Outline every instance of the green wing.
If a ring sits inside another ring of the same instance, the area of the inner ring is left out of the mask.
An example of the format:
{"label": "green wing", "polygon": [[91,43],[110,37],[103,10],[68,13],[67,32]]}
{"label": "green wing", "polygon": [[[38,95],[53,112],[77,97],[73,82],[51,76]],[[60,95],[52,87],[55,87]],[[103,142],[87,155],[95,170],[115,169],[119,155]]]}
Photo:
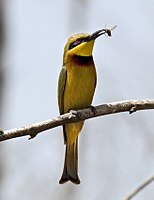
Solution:
{"label": "green wing", "polygon": [[[64,114],[64,95],[66,82],[67,76],[67,71],[65,66],[63,66],[60,73],[59,77],[58,86],[58,102],[60,114]],[[66,136],[65,125],[63,127],[64,141],[65,145],[66,143],[66,138],[67,140]]]}

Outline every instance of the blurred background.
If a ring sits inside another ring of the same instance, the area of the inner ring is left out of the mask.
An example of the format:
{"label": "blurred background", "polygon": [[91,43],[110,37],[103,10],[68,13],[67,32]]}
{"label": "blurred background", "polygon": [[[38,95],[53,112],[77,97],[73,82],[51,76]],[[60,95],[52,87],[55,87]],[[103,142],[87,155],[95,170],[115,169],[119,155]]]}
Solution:
{"label": "blurred background", "polygon": [[[154,54],[153,50],[154,44],[154,1],[126,0],[109,1],[105,0],[59,0],[55,1],[51,0],[0,0],[0,128],[4,130],[20,127],[53,117],[58,116],[57,95],[57,81],[62,64],[63,49],[68,37],[75,33],[86,32],[91,33],[99,29],[104,28],[107,22],[109,28],[115,25],[119,25],[113,32],[113,37],[110,38],[103,36],[96,41],[94,51],[94,59],[97,67],[98,79],[93,105],[121,100],[138,99],[154,99]],[[87,199],[119,200],[126,196],[133,188],[154,172],[154,111],[141,111],[131,115],[124,113],[92,119],[86,122],[79,140],[79,175],[82,183],[78,186],[68,183],[60,186],[58,182],[62,172],[64,156],[64,150],[62,128],[56,128],[38,135],[35,139],[29,141],[27,137],[18,138],[0,143],[0,200],[23,200],[76,199],[82,200]],[[133,199],[138,200],[154,200],[154,182]]]}

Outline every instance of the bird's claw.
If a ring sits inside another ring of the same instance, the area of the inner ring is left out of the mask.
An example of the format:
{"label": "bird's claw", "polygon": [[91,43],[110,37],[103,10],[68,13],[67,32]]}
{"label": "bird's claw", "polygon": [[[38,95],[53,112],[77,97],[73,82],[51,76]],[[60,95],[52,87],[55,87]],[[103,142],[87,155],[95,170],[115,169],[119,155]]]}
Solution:
{"label": "bird's claw", "polygon": [[69,118],[72,118],[74,116],[78,116],[78,114],[76,110],[71,110],[69,111],[70,115]]}
{"label": "bird's claw", "polygon": [[91,105],[89,107],[93,113],[94,115],[95,117],[97,112],[95,107]]}

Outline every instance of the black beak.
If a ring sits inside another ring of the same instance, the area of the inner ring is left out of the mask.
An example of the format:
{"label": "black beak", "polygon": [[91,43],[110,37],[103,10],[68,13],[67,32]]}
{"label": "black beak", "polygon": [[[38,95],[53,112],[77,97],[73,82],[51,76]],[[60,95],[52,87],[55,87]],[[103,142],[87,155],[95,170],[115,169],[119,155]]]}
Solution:
{"label": "black beak", "polygon": [[94,40],[100,36],[104,34],[106,34],[110,37],[113,35],[111,34],[112,30],[113,30],[118,26],[114,26],[113,28],[109,29],[102,29],[95,32],[88,37],[86,41],[88,42],[89,41]]}

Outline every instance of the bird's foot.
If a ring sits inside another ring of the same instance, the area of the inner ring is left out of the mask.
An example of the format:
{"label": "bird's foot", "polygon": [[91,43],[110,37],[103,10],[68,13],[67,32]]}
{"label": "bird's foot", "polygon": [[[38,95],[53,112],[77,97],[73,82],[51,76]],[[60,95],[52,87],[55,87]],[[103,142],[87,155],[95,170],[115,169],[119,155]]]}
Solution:
{"label": "bird's foot", "polygon": [[95,107],[91,105],[89,107],[93,113],[94,115],[95,117],[97,112]]}
{"label": "bird's foot", "polygon": [[75,116],[75,117],[79,115],[78,114],[76,110],[71,110],[69,111],[70,115],[69,118],[71,118]]}

